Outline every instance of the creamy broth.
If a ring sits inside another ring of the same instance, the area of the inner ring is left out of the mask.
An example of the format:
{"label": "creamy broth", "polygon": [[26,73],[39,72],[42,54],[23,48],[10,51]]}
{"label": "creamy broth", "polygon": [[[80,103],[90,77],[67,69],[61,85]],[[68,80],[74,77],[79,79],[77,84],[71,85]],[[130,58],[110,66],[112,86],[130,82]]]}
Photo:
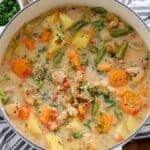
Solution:
{"label": "creamy broth", "polygon": [[62,8],[48,12],[33,20],[23,26],[14,37],[10,43],[1,66],[0,87],[0,99],[10,120],[19,131],[28,138],[39,145],[48,150],[102,150],[107,149],[125,139],[135,131],[149,113],[150,105],[149,99],[150,95],[149,83],[150,72],[149,57],[148,50],[143,41],[134,29],[115,14],[109,12],[103,8],[73,7]]}

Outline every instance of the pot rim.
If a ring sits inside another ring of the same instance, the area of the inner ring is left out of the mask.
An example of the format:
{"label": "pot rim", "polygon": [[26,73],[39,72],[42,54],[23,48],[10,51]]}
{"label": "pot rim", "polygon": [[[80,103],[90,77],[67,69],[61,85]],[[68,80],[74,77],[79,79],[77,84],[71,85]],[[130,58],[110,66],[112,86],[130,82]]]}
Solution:
{"label": "pot rim", "polygon": [[[7,122],[14,131],[16,133],[24,139],[22,140],[24,140],[36,147],[39,148],[43,149],[42,147],[33,141],[32,140],[21,133],[9,119],[6,114],[1,107],[3,106],[0,106],[0,111],[5,119],[6,119]],[[150,116],[148,113],[147,115],[143,121],[142,122],[138,129],[137,129],[130,135],[125,139],[122,141],[116,144],[109,148],[109,150],[112,149],[119,147],[121,147],[131,140],[136,134],[143,126],[149,118]],[[9,25],[11,25],[14,20],[23,12],[28,8],[33,6],[33,5],[37,3],[42,0],[36,0],[31,3],[27,4],[24,8],[20,9],[16,14],[6,25],[4,29],[0,34],[0,39],[2,38]],[[114,0],[115,3],[124,7],[134,15],[138,20],[139,21],[142,23],[147,30],[148,31],[150,32],[150,29],[142,19],[131,9],[126,5],[117,0]]]}

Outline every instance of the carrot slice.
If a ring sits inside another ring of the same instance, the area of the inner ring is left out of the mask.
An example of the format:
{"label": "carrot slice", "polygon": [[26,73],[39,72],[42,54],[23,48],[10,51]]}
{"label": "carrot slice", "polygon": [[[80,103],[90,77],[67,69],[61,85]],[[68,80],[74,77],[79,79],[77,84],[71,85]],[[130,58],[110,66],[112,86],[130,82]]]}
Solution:
{"label": "carrot slice", "polygon": [[47,42],[52,39],[52,33],[47,30],[46,30],[42,32],[39,37],[40,42],[43,43]]}
{"label": "carrot slice", "polygon": [[85,119],[85,117],[90,107],[90,104],[89,103],[85,103],[83,104],[79,104],[78,107],[78,116],[81,120]]}
{"label": "carrot slice", "polygon": [[26,38],[23,38],[22,42],[23,42],[27,49],[31,51],[35,49],[35,44],[33,39],[25,37]]}
{"label": "carrot slice", "polygon": [[74,66],[76,70],[81,71],[82,71],[81,60],[80,62],[80,57],[76,50],[71,50],[69,53],[69,57],[70,63]]}
{"label": "carrot slice", "polygon": [[107,133],[109,130],[111,126],[112,122],[112,116],[108,113],[106,112],[102,114],[103,115],[99,117],[98,121],[98,125],[95,127],[97,128],[99,132],[103,133]]}
{"label": "carrot slice", "polygon": [[18,58],[16,59],[11,62],[11,68],[14,73],[21,78],[25,79],[26,78],[32,73],[32,68],[29,63],[27,59],[22,58]]}
{"label": "carrot slice", "polygon": [[46,125],[46,123],[47,125],[49,121],[55,121],[57,116],[55,111],[50,108],[44,107],[41,111],[39,115],[39,118],[42,123]]}
{"label": "carrot slice", "polygon": [[143,101],[139,96],[134,93],[130,91],[126,91],[123,95],[120,102],[120,105],[124,112],[125,112],[131,115],[135,115],[138,114],[141,109],[142,109],[143,105]]}
{"label": "carrot slice", "polygon": [[18,108],[18,117],[22,120],[27,120],[30,114],[30,109],[29,108],[25,106],[22,106]]}
{"label": "carrot slice", "polygon": [[113,64],[109,63],[105,63],[103,64],[99,64],[98,66],[100,71],[105,72],[107,72],[111,70],[113,66]]}
{"label": "carrot slice", "polygon": [[110,85],[114,87],[118,87],[125,86],[126,85],[128,80],[127,79],[127,74],[124,70],[120,69],[116,69],[112,70],[109,74],[109,81]]}

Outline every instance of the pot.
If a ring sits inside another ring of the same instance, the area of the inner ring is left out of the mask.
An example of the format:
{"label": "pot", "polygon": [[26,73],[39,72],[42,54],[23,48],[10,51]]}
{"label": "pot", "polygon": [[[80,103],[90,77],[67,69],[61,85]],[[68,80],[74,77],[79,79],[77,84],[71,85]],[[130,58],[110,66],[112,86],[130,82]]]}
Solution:
{"label": "pot", "polygon": [[[85,6],[96,7],[100,6],[105,8],[109,11],[113,12],[117,14],[132,26],[134,27],[134,28],[142,38],[150,51],[150,31],[149,29],[139,17],[130,9],[121,3],[115,0],[37,0],[32,3],[27,5],[24,7],[23,3],[21,3],[21,0],[18,0],[19,3],[21,7],[21,9],[12,20],[8,23],[3,31],[0,36],[0,64],[1,62],[4,54],[7,47],[13,36],[23,24],[29,21],[43,13],[53,8],[53,9],[58,7],[65,6],[72,6],[70,5],[79,6]],[[139,130],[143,125],[146,120],[148,119],[149,115],[149,113],[145,118],[143,122],[141,123],[140,128],[135,131],[132,135],[118,144],[113,146],[111,149],[114,149],[121,150],[123,145],[125,144],[134,137],[134,136]],[[24,140],[29,142],[37,147],[37,144],[36,144],[32,142],[19,132],[10,121],[3,108],[2,104],[0,104],[0,109],[4,117],[16,132],[22,136]]]}

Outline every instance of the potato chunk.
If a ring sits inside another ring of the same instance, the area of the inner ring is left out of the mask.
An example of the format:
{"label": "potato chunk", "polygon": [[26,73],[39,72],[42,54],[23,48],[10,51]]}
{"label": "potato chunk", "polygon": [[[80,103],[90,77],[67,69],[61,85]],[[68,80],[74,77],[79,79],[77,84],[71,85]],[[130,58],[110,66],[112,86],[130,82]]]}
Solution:
{"label": "potato chunk", "polygon": [[63,33],[59,31],[55,31],[53,35],[53,39],[49,42],[48,49],[48,58],[52,58],[50,57],[53,56],[59,49],[63,48],[66,43],[68,42],[68,38],[67,35],[66,35]]}
{"label": "potato chunk", "polygon": [[31,134],[33,134],[35,136],[40,136],[42,132],[40,128],[39,122],[38,121],[36,117],[35,117],[32,113],[27,121],[27,127]]}
{"label": "potato chunk", "polygon": [[43,20],[41,24],[43,28],[49,29],[49,28],[53,30],[55,30],[60,26],[59,13],[57,12],[53,13],[52,15],[48,16]]}
{"label": "potato chunk", "polygon": [[73,119],[67,126],[70,130],[77,131],[82,131],[83,129],[83,127],[79,120],[75,119]]}
{"label": "potato chunk", "polygon": [[100,33],[100,37],[102,41],[108,41],[112,39],[112,38],[109,32],[105,27],[104,29],[102,29]]}
{"label": "potato chunk", "polygon": [[74,21],[67,15],[63,13],[60,13],[59,16],[60,17],[60,21],[64,30],[66,30],[70,28],[74,23]]}
{"label": "potato chunk", "polygon": [[81,31],[76,32],[76,33],[73,38],[72,41],[72,46],[74,46],[76,48],[82,48],[80,49],[85,48],[88,46],[88,45],[92,37],[92,36],[91,32],[87,31],[79,30]]}
{"label": "potato chunk", "polygon": [[46,135],[46,139],[47,145],[48,150],[63,150],[64,148],[63,149],[63,144],[61,138],[58,136],[52,133],[50,133]]}
{"label": "potato chunk", "polygon": [[127,128],[129,131],[131,133],[136,130],[139,125],[139,122],[135,116],[129,116],[127,119],[126,126],[127,124]]}
{"label": "potato chunk", "polygon": [[124,137],[126,137],[128,134],[127,127],[125,123],[126,122],[123,122],[121,123],[116,127],[115,132],[117,134],[119,134],[123,136]]}

